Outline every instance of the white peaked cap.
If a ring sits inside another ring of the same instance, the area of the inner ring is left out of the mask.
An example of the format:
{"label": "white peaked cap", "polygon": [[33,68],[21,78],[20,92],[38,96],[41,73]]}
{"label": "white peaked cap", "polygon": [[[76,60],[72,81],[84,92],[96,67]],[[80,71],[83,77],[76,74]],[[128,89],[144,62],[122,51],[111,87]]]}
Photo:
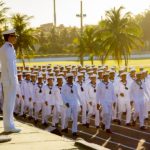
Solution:
{"label": "white peaked cap", "polygon": [[57,76],[57,79],[63,79],[63,76]]}
{"label": "white peaked cap", "polygon": [[109,76],[109,73],[104,73],[103,76]]}
{"label": "white peaked cap", "polygon": [[120,76],[127,75],[127,72],[124,72],[120,74]]}
{"label": "white peaked cap", "polygon": [[12,34],[16,32],[15,29],[13,29],[5,31],[2,33],[3,35]]}
{"label": "white peaked cap", "polygon": [[94,74],[90,76],[90,78],[94,78],[97,77],[96,74]]}
{"label": "white peaked cap", "polygon": [[38,78],[43,78],[43,76],[41,75],[39,75]]}
{"label": "white peaked cap", "polygon": [[78,73],[77,76],[80,77],[78,76],[83,76],[83,74],[82,73]]}
{"label": "white peaked cap", "polygon": [[54,79],[54,77],[52,76],[47,76],[47,79]]}
{"label": "white peaked cap", "polygon": [[73,77],[73,74],[71,73],[67,73],[66,77],[68,78],[69,77]]}

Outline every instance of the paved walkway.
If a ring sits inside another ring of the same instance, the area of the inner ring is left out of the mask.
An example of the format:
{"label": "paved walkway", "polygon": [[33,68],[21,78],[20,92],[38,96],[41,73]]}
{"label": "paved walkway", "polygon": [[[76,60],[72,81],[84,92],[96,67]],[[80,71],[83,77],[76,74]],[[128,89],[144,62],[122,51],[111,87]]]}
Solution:
{"label": "paved walkway", "polygon": [[[22,129],[21,133],[16,133],[8,135],[13,139],[9,142],[4,143],[0,143],[0,150],[63,150],[78,149],[78,148],[74,146],[74,141],[58,136],[54,134],[49,133],[40,129],[33,127],[30,125],[21,123],[21,122],[16,121],[15,123],[18,128]],[[0,121],[0,133],[4,132],[3,131],[3,127],[1,119]]]}

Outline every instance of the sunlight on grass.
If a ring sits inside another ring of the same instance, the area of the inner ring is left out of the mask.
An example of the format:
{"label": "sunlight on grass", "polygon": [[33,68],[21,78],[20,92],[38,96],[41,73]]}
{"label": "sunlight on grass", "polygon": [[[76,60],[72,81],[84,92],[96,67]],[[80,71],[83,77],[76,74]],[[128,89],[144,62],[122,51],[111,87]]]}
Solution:
{"label": "sunlight on grass", "polygon": [[[57,64],[60,65],[78,65],[81,63],[78,61],[49,61],[45,62],[26,62],[26,65],[30,66],[37,65],[43,65],[52,64],[52,66],[57,65]],[[129,60],[129,66],[133,66],[138,67],[142,66],[146,68],[150,68],[150,59],[142,59],[140,60]],[[116,62],[117,61],[111,60],[107,60],[105,64],[109,65],[107,66],[111,66],[115,65],[118,66]],[[99,66],[97,65],[101,65],[101,62],[99,61],[94,61],[94,65]],[[84,65],[91,65],[91,62],[89,61],[84,61]],[[22,66],[22,63],[17,63],[18,66]],[[120,65],[124,65],[123,63]]]}

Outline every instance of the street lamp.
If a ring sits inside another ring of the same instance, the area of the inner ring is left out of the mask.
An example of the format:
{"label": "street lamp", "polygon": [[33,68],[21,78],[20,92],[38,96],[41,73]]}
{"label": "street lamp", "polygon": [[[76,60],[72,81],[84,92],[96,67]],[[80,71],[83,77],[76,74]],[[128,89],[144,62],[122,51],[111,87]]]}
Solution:
{"label": "street lamp", "polygon": [[54,25],[56,28],[56,0],[53,0],[53,4],[54,14]]}
{"label": "street lamp", "polygon": [[80,18],[80,62],[82,66],[83,64],[83,44],[82,40],[83,32],[83,18],[86,17],[86,14],[83,14],[83,2],[84,1],[80,0],[80,14],[75,14],[77,15],[75,16]]}
{"label": "street lamp", "polygon": [[75,14],[77,15],[75,16],[80,18],[80,24],[81,34],[82,36],[83,28],[83,18],[86,17],[86,14],[83,14],[83,2],[84,1],[80,0],[80,14]]}

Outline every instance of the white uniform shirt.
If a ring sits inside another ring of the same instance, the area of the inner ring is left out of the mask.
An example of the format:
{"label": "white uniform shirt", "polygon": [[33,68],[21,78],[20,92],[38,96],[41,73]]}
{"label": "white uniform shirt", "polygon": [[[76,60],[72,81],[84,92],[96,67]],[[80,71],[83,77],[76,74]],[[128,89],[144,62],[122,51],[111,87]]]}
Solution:
{"label": "white uniform shirt", "polygon": [[44,84],[39,84],[37,83],[35,87],[35,102],[38,102],[43,103],[45,100],[45,95],[44,88]]}
{"label": "white uniform shirt", "polygon": [[4,42],[6,43],[0,48],[0,54],[1,70],[2,74],[1,75],[1,80],[3,84],[3,86],[5,86],[16,85],[16,84],[18,81],[17,75],[16,62],[16,56],[14,48],[12,44],[8,42]]}
{"label": "white uniform shirt", "polygon": [[[65,104],[68,103],[69,103],[70,106],[79,106],[81,101],[80,97],[78,93],[77,87],[74,83],[72,86],[72,88],[67,83],[63,85],[62,88],[61,92],[63,100]],[[71,92],[72,91],[74,92]]]}
{"label": "white uniform shirt", "polygon": [[114,87],[112,83],[110,82],[107,83],[107,84],[103,82],[100,82],[97,87],[96,98],[98,104],[107,105],[112,105],[116,100],[115,92],[114,91]]}
{"label": "white uniform shirt", "polygon": [[58,87],[57,84],[54,88],[54,95],[56,103],[56,105],[63,106],[64,104],[61,93],[62,87]]}
{"label": "white uniform shirt", "polygon": [[45,97],[44,101],[47,101],[49,105],[55,105],[56,103],[55,97],[54,94],[54,86],[48,86],[47,84],[45,85],[44,86],[44,91]]}
{"label": "white uniform shirt", "polygon": [[149,94],[146,88],[145,83],[141,81],[142,82],[136,83],[138,82],[134,80],[131,85],[131,91],[130,96],[131,94],[131,100],[133,100],[136,104],[140,104],[141,103],[142,104],[146,102],[147,101],[149,101],[149,97],[148,96]]}
{"label": "white uniform shirt", "polygon": [[86,92],[87,88],[85,83],[83,81],[82,84],[78,82],[74,83],[76,84],[78,91],[81,101],[81,103],[82,105],[87,104],[87,97]]}
{"label": "white uniform shirt", "polygon": [[[131,91],[130,83],[127,82],[125,85],[124,83],[120,81],[118,84],[118,99],[122,100],[123,101],[130,102],[131,100],[131,99],[130,92],[131,94],[130,89]],[[123,96],[119,95],[122,93],[125,95]]]}

